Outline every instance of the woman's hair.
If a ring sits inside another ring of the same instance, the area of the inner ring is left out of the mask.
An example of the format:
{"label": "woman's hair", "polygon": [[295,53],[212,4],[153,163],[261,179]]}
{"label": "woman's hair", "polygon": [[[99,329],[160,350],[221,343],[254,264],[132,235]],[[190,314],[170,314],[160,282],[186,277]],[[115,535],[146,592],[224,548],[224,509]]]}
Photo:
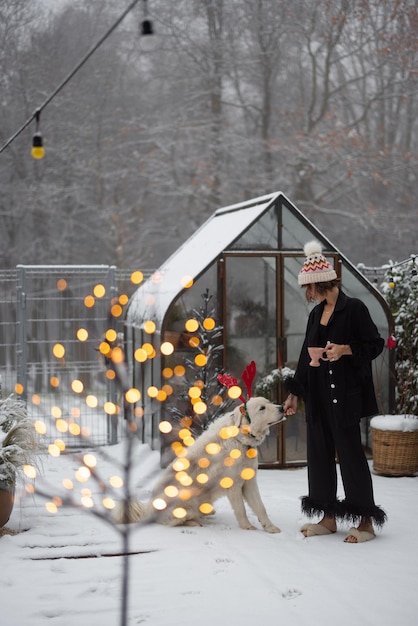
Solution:
{"label": "woman's hair", "polygon": [[[312,286],[314,287],[317,294],[324,296],[327,291],[331,290],[335,287],[339,287],[342,279],[337,278],[329,281],[310,283],[302,286],[305,288]],[[312,297],[308,297],[308,291],[306,288],[306,295],[308,303],[314,302],[314,299]]]}

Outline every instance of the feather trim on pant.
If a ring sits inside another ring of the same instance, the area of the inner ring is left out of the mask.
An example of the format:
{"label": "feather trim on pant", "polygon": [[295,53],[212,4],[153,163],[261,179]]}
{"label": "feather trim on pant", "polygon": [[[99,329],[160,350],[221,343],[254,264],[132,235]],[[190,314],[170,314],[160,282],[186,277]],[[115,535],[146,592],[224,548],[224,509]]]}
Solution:
{"label": "feather trim on pant", "polygon": [[327,502],[327,503],[316,501],[312,499],[308,496],[301,497],[301,506],[302,512],[306,514],[309,518],[313,517],[317,515],[324,515],[328,517],[332,517],[336,516],[339,508],[339,503],[337,500],[333,502]]}
{"label": "feather trim on pant", "polygon": [[387,514],[381,507],[374,505],[367,507],[354,505],[345,500],[339,503],[337,518],[342,521],[346,521],[354,525],[359,523],[362,518],[370,518],[376,527],[382,527],[387,520]]}

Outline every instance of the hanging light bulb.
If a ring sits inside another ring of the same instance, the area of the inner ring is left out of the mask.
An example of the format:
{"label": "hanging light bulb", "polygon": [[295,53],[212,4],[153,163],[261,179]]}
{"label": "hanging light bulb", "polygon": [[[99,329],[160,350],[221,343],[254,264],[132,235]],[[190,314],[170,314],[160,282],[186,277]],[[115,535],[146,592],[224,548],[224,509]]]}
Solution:
{"label": "hanging light bulb", "polygon": [[41,134],[39,130],[39,126],[40,110],[35,111],[36,128],[36,132],[33,136],[32,143],[32,147],[31,154],[33,158],[38,160],[44,158],[45,152],[43,145],[43,139]]}
{"label": "hanging light bulb", "polygon": [[152,35],[154,34],[152,21],[148,18],[148,11],[147,0],[143,0],[144,8],[144,18],[142,22],[141,23],[141,35],[145,36]]}
{"label": "hanging light bulb", "polygon": [[34,159],[41,159],[44,157],[45,151],[43,147],[43,141],[42,136],[40,132],[36,132],[33,137],[31,154]]}

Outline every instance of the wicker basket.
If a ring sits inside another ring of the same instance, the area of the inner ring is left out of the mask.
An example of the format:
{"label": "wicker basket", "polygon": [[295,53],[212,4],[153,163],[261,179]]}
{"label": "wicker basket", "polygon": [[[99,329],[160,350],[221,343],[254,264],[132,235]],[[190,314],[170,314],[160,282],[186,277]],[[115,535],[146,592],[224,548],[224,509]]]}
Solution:
{"label": "wicker basket", "polygon": [[418,472],[418,429],[410,432],[389,430],[383,430],[371,428],[372,436],[373,464],[373,468],[376,473],[389,476],[411,476]]}

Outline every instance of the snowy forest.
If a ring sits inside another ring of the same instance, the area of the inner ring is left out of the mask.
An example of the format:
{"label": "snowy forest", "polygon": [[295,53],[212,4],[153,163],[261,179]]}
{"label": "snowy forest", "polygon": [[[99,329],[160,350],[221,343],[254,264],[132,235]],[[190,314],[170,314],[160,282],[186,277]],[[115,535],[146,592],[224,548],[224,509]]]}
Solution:
{"label": "snowy forest", "polygon": [[[413,253],[416,244],[418,111],[418,9],[416,0],[150,0],[138,3],[120,25],[45,109],[39,119],[46,155],[41,161],[31,158],[33,123],[0,155],[1,219],[0,268],[7,269],[23,264],[114,264],[121,268],[156,268],[219,207],[280,190],[353,261],[375,265]],[[0,4],[0,144],[4,144],[48,97],[129,4],[105,0],[42,1],[2,0]],[[140,27],[146,7],[153,25],[153,36],[141,36]]]}

